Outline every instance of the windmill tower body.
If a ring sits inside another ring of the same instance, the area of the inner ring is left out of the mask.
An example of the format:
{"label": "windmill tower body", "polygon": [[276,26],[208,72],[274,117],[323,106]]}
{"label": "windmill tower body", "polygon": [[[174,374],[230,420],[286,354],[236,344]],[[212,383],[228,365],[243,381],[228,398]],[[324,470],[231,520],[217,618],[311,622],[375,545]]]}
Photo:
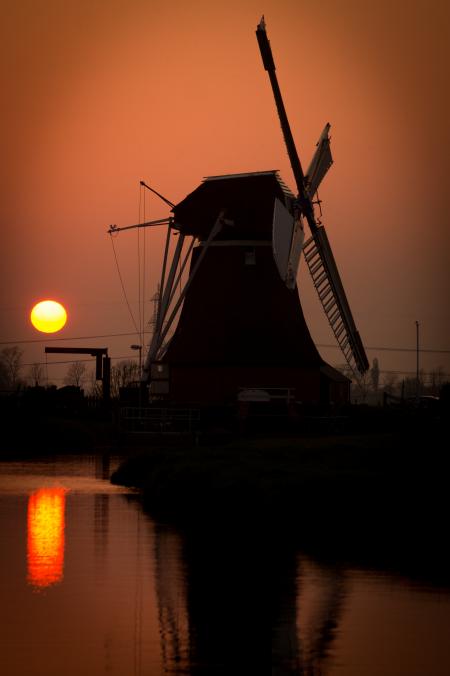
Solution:
{"label": "windmill tower body", "polygon": [[[295,198],[282,182],[276,171],[208,178],[173,209],[175,226],[182,235],[197,237],[198,243],[192,252],[191,267],[192,280],[186,295],[177,327],[153,373],[163,373],[167,398],[174,403],[219,404],[233,403],[253,392],[265,393],[307,403],[344,402],[348,397],[348,380],[323,362],[312,340],[304,318],[296,284],[288,286],[280,271],[287,267],[287,261],[280,260],[283,256],[283,239],[292,237],[292,233],[283,234],[277,213],[281,211],[289,218]],[[208,244],[212,228],[220,212],[224,215],[222,228]],[[160,379],[150,384],[157,392]],[[202,260],[195,271],[197,262],[205,247]],[[288,251],[292,243],[290,238],[284,248]]]}

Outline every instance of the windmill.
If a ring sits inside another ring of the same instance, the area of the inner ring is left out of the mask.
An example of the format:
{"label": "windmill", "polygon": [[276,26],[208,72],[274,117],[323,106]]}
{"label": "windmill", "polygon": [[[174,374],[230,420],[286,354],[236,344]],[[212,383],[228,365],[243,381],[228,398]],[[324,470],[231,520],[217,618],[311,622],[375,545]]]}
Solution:
{"label": "windmill", "polygon": [[[150,384],[150,398],[164,398],[175,404],[214,404],[281,399],[287,402],[323,403],[348,401],[350,381],[323,361],[313,342],[304,318],[297,287],[298,266],[303,252],[324,310],[347,361],[354,373],[364,373],[369,364],[350,310],[324,228],[314,215],[314,196],[331,163],[329,124],[323,131],[308,172],[304,175],[291,133],[275,73],[275,67],[262,18],[256,32],[265,68],[268,71],[297,188],[297,196],[292,193],[275,170],[207,177],[196,189],[175,205],[151,188],[171,207],[172,217],[125,228],[110,227],[110,234],[126,229],[167,224],[167,229],[154,330],[143,370],[143,379]],[[311,231],[311,237],[304,243],[304,220]]]}

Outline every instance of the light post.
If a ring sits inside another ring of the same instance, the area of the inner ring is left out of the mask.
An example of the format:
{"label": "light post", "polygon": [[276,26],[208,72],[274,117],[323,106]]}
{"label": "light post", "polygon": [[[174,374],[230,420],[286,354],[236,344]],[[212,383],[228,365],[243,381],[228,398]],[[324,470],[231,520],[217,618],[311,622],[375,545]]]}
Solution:
{"label": "light post", "polygon": [[137,344],[133,344],[129,347],[134,350],[139,350],[139,411],[141,415],[142,399],[142,385],[141,381],[142,369],[142,345]]}
{"label": "light post", "polygon": [[135,344],[131,344],[133,345],[130,345],[130,349],[137,350],[139,350],[139,380],[141,379],[142,369],[142,345]]}
{"label": "light post", "polygon": [[416,403],[418,406],[419,400],[419,386],[420,388],[419,379],[419,322],[417,321],[415,322],[416,326]]}

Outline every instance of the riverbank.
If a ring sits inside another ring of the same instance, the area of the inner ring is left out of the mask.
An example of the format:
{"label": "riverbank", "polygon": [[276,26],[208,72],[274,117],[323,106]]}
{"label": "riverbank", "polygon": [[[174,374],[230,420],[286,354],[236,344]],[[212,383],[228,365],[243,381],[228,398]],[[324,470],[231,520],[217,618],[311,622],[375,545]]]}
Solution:
{"label": "riverbank", "polygon": [[443,424],[433,427],[412,424],[406,429],[382,433],[274,438],[249,438],[219,446],[153,447],[126,460],[112,477],[114,483],[137,487],[142,490],[146,507],[154,515],[188,528],[199,525],[239,523],[244,531],[263,528],[269,537],[285,534],[325,557],[341,552],[342,556],[383,565],[400,560],[416,570],[431,568],[440,576],[448,576],[447,532],[449,512],[449,468],[448,440],[443,435]]}
{"label": "riverbank", "polygon": [[0,460],[21,459],[32,458],[43,454],[86,453],[94,453],[102,450],[113,451],[118,449],[117,431],[108,416],[95,418],[83,418],[46,415],[33,415],[21,416],[12,414],[8,416],[2,415],[0,423]]}

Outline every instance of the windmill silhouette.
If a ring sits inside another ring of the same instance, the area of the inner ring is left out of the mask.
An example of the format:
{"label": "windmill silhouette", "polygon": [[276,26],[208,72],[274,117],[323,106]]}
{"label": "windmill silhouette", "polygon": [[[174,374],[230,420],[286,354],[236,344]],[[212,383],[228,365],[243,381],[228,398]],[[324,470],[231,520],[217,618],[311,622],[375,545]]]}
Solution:
{"label": "windmill silhouette", "polygon": [[[345,402],[349,397],[349,380],[323,361],[314,344],[303,316],[297,285],[297,273],[302,251],[324,310],[339,345],[353,373],[362,375],[368,368],[368,361],[348,303],[324,227],[315,215],[315,195],[322,180],[332,163],[328,123],[322,133],[308,171],[304,175],[293,139],[276,76],[273,57],[262,17],[256,33],[264,67],[268,72],[297,189],[296,196],[290,191],[276,170],[208,177],[176,206],[156,192],[171,208],[172,217],[131,227],[168,224],[153,336],[143,370],[143,379],[150,384],[150,398],[166,399],[175,404],[224,404],[239,401],[265,401],[279,398],[288,402],[316,403]],[[172,237],[178,237],[171,260],[168,254]],[[312,236],[304,243],[304,221]],[[111,225],[110,234],[123,229]],[[190,260],[189,274],[184,273]]]}

